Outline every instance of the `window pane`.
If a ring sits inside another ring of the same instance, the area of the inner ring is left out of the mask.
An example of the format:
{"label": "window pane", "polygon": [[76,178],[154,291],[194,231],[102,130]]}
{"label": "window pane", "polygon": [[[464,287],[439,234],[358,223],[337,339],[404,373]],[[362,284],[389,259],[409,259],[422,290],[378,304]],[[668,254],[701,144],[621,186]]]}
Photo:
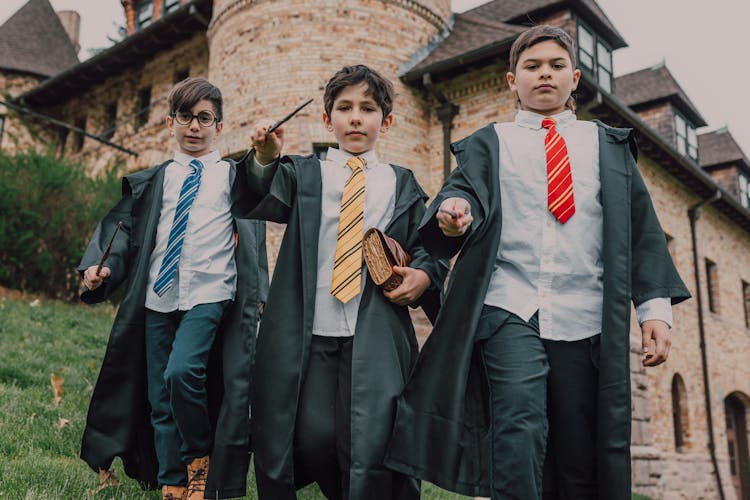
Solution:
{"label": "window pane", "polygon": [[137,17],[137,24],[139,28],[143,28],[151,24],[151,22],[153,11],[153,0],[141,0],[138,6]]}
{"label": "window pane", "polygon": [[598,81],[601,87],[606,91],[611,93],[612,89],[611,82],[611,77],[610,73],[606,71],[603,67],[599,67],[598,72]]}
{"label": "window pane", "polygon": [[677,150],[678,150],[680,154],[685,155],[686,153],[686,146],[685,141],[678,137],[677,140]]}
{"label": "window pane", "polygon": [[579,60],[582,66],[583,66],[589,69],[593,69],[593,60],[592,56],[582,51],[579,51]]}
{"label": "window pane", "polygon": [[678,136],[682,138],[686,138],[686,124],[683,118],[679,114],[675,114],[675,129]]}
{"label": "window pane", "polygon": [[164,12],[167,13],[175,10],[179,8],[180,2],[179,0],[164,0]]}
{"label": "window pane", "polygon": [[597,59],[598,65],[605,68],[611,72],[612,68],[612,64],[611,51],[605,46],[601,43],[597,43]]}
{"label": "window pane", "polygon": [[698,151],[696,147],[691,145],[689,145],[688,148],[688,155],[695,160],[699,159],[698,158]]}
{"label": "window pane", "polygon": [[578,36],[579,48],[589,54],[594,55],[594,39],[591,33],[583,26],[579,24],[578,27]]}

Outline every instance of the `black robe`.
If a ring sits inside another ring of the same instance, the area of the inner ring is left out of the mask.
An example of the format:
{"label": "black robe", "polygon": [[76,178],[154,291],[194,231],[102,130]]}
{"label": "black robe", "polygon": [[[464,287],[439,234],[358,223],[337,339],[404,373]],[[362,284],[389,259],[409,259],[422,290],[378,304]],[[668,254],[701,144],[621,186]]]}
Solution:
{"label": "black robe", "polygon": [[[398,404],[397,417],[386,461],[389,467],[463,494],[489,496],[489,452],[488,391],[480,356],[474,336],[499,246],[502,219],[498,173],[499,144],[494,125],[490,125],[452,146],[458,165],[426,212],[420,231],[424,247],[436,256],[449,257],[460,251],[437,321]],[[629,359],[630,300],[637,305],[653,298],[670,296],[674,304],[689,297],[689,293],[677,273],[667,249],[665,237],[656,217],[650,198],[635,162],[636,149],[631,130],[610,128],[599,122],[599,157],[603,219],[603,240],[604,294],[598,398],[598,424],[595,431],[597,447],[599,499],[630,499],[630,447],[631,403]],[[461,196],[470,202],[474,219],[469,233],[461,238],[444,237],[434,217],[441,202],[453,196]]]}
{"label": "black robe", "polygon": [[[255,466],[272,479],[290,484],[294,484],[293,441],[299,394],[308,363],[316,292],[317,253],[321,208],[321,165],[316,157],[285,157],[273,167],[267,167],[265,179],[258,179],[240,167],[232,191],[236,216],[259,218],[287,224],[271,285],[268,302],[259,331],[252,398],[253,441]],[[355,331],[352,359],[350,499],[410,499],[419,497],[418,482],[392,481],[393,474],[382,466],[385,448],[392,429],[396,398],[401,392],[418,353],[418,345],[407,307],[391,304],[368,276],[362,294]],[[423,269],[429,276],[432,284],[419,300],[428,313],[438,308],[440,291],[447,269],[447,262],[433,260],[418,243],[417,227],[424,213],[426,196],[409,170],[392,165],[396,176],[395,212],[385,232],[398,241],[412,256],[410,267]]]}
{"label": "black robe", "polygon": [[[143,487],[155,487],[158,468],[154,446],[146,384],[144,311],[150,257],[154,247],[162,200],[164,172],[168,162],[123,177],[121,201],[100,221],[78,268],[80,272],[98,262],[119,220],[123,222],[106,263],[113,273],[98,289],[82,293],[81,300],[89,304],[104,301],[125,281],[127,285],[111,331],[104,359],[92,396],[82,441],[81,457],[94,470],[109,468],[115,456],[121,457],[126,474],[142,483]],[[259,318],[259,307],[267,295],[268,281],[264,222],[235,220],[235,230],[238,234],[235,255],[237,274],[237,293],[220,326],[211,356],[208,376],[210,413],[215,424],[206,498],[227,498],[245,495],[250,446],[249,397],[251,382],[251,362],[254,355],[256,325]],[[237,169],[229,159],[232,177]]]}

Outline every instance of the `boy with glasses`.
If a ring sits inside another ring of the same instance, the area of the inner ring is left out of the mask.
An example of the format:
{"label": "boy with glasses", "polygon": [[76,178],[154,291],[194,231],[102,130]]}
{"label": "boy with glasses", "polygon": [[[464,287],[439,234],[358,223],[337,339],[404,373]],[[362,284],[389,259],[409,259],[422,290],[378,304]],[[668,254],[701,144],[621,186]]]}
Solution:
{"label": "boy with glasses", "polygon": [[[221,91],[203,78],[189,78],[175,85],[169,96],[170,113],[165,122],[178,146],[171,161],[123,177],[123,198],[100,222],[79,267],[85,288],[80,298],[87,303],[103,302],[124,281],[129,282],[112,329],[102,368],[93,394],[83,438],[81,457],[95,470],[108,469],[114,457],[121,456],[127,474],[144,483],[162,485],[163,499],[199,499],[244,496],[248,463],[250,370],[260,306],[265,297],[268,283],[264,223],[234,219],[231,214],[230,187],[235,174],[234,161],[221,159],[213,144],[223,130]],[[123,224],[101,269],[98,264],[119,221]]]}

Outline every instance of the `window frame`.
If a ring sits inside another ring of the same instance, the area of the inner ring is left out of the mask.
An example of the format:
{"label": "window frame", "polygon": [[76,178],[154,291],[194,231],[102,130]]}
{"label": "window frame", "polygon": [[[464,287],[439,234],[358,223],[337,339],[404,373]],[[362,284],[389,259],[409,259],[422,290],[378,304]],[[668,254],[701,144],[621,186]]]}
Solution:
{"label": "window frame", "polygon": [[[676,149],[681,155],[686,156],[697,162],[698,160],[698,146],[696,128],[677,108],[673,106],[675,141]],[[679,121],[683,123],[684,129],[680,134]]]}
{"label": "window frame", "polygon": [[[155,4],[154,0],[141,0],[137,3],[135,17],[136,30],[144,29],[153,23],[154,11]],[[148,11],[149,13],[147,17],[143,14]]]}
{"label": "window frame", "polygon": [[739,174],[739,198],[742,205],[745,209],[750,209],[750,177],[741,172]]}
{"label": "window frame", "polygon": [[105,106],[105,125],[100,135],[103,139],[110,140],[114,135],[117,123],[117,116],[118,106],[117,101],[113,101]]}
{"label": "window frame", "polygon": [[715,314],[720,313],[718,281],[718,269],[716,263],[710,259],[705,258],[706,287],[709,311]]}
{"label": "window frame", "polygon": [[135,129],[137,130],[146,125],[147,125],[150,117],[151,97],[152,86],[146,86],[140,88],[138,92],[138,102],[135,119]]}
{"label": "window frame", "polygon": [[[162,15],[166,15],[180,8],[181,4],[180,0],[163,0],[162,7]],[[170,1],[173,2],[170,5]]]}
{"label": "window frame", "polygon": [[[602,89],[611,94],[614,90],[613,64],[612,49],[610,45],[605,41],[592,29],[584,22],[580,18],[576,18],[576,39],[578,63],[580,67],[588,72]],[[587,48],[588,43],[582,43],[582,38],[590,37],[591,47]],[[606,53],[606,58],[602,58],[602,53]],[[604,79],[602,75],[606,75],[606,82],[603,82]],[[606,66],[601,63],[606,61]],[[590,61],[589,65],[585,61]]]}

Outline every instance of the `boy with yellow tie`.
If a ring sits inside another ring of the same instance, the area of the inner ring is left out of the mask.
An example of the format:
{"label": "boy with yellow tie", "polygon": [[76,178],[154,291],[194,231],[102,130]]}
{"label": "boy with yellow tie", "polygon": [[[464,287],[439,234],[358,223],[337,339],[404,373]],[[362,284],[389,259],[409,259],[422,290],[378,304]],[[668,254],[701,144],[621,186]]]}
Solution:
{"label": "boy with yellow tie", "polygon": [[[278,159],[284,139],[283,127],[265,136],[270,122],[261,122],[252,137],[255,152],[240,169],[233,188],[235,215],[287,223],[259,335],[255,363],[252,402],[253,439],[259,496],[262,500],[295,499],[295,490],[315,481],[329,499],[418,499],[419,482],[382,467],[382,459],[392,427],[396,396],[400,394],[418,351],[407,305],[436,306],[447,265],[429,257],[419,244],[416,229],[423,215],[426,196],[408,169],[382,163],[373,149],[380,135],[387,133],[392,123],[392,83],[364,65],[344,67],[329,80],[324,93],[324,124],[337,140],[340,149],[330,148],[325,158],[291,156]],[[388,293],[379,290],[362,267],[363,229],[377,227],[399,242],[412,257],[409,267],[395,267],[404,283]]]}

